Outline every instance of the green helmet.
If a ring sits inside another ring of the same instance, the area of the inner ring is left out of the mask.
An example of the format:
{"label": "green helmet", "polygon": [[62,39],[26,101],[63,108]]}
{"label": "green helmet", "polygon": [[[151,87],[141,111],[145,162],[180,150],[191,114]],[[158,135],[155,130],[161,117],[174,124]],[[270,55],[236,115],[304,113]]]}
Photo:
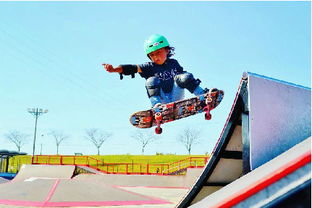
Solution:
{"label": "green helmet", "polygon": [[161,48],[163,48],[169,46],[169,42],[167,40],[164,36],[157,34],[153,34],[155,35],[151,35],[146,41],[145,39],[144,45],[144,49],[146,54],[148,54]]}

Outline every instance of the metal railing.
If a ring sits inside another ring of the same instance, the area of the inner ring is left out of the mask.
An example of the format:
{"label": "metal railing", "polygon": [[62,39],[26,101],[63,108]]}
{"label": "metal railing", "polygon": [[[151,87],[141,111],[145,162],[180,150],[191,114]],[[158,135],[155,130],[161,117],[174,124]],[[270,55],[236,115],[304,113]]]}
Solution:
{"label": "metal railing", "polygon": [[191,157],[175,162],[167,164],[157,164],[133,163],[108,163],[89,156],[74,156],[52,155],[36,155],[33,159],[33,164],[59,165],[71,165],[86,166],[105,173],[110,174],[129,174],[162,175],[171,175],[175,173],[179,173],[179,171],[188,168],[204,167],[207,162],[209,157]]}

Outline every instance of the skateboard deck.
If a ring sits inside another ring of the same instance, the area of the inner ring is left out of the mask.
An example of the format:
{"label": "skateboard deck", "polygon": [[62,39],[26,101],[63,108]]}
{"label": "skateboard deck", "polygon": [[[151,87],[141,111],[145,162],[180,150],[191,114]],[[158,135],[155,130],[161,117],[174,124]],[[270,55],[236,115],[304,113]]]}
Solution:
{"label": "skateboard deck", "polygon": [[205,112],[205,119],[210,121],[211,117],[210,111],[217,107],[223,99],[224,93],[222,90],[214,90],[216,91],[209,92],[202,95],[190,98],[169,103],[160,105],[156,108],[148,109],[150,110],[140,111],[135,113],[131,115],[130,119],[130,123],[134,126],[140,128],[150,128],[157,125],[155,132],[158,134],[162,133],[162,129],[160,126],[165,123],[166,123],[200,113]]}

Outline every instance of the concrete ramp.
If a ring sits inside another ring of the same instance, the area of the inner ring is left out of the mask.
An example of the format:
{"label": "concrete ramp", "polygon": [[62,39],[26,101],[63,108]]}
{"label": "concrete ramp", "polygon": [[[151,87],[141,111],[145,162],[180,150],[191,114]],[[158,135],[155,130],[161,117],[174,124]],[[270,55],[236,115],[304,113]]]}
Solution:
{"label": "concrete ramp", "polygon": [[73,179],[79,180],[90,181],[99,181],[97,182],[108,185],[127,186],[134,186],[157,187],[162,187],[173,188],[177,187],[187,189],[193,185],[198,177],[201,176],[202,168],[189,168],[186,173],[186,175],[180,175],[176,176],[168,175],[134,175],[102,174],[98,174],[94,175],[88,174],[81,174],[74,177]]}
{"label": "concrete ramp", "polygon": [[[312,89],[252,73],[244,73],[240,82],[236,96],[229,115],[223,130],[210,158],[201,175],[188,193],[178,205],[179,208],[186,207],[196,203],[233,182],[283,153],[302,141],[311,136],[311,90]],[[204,207],[209,207],[206,203]]]}
{"label": "concrete ramp", "polygon": [[201,169],[192,169],[183,176],[136,175],[91,174],[82,174],[72,177],[75,170],[75,166],[61,166],[29,165],[23,167],[17,178],[10,182],[6,183],[0,184],[0,207],[12,206],[33,207],[89,207],[98,206],[109,207],[114,206],[131,207],[154,207],[173,208],[185,194],[201,173]]}
{"label": "concrete ramp", "polygon": [[[311,138],[309,138],[287,151],[247,174],[236,180],[232,183],[215,192],[197,203],[189,207],[196,208],[239,207],[297,207],[298,203],[301,203],[302,207],[309,207],[309,199],[311,192],[302,190],[306,189],[310,189],[311,181]],[[292,199],[286,204],[282,201],[287,197],[292,197]],[[296,193],[300,192],[300,198],[296,198]]]}
{"label": "concrete ramp", "polygon": [[165,200],[161,198],[151,197],[147,195],[139,194],[134,191],[129,191],[126,187],[107,185],[94,180],[59,179],[38,179],[30,181],[16,181],[8,183],[0,184],[0,203],[2,208],[4,205],[28,207],[74,207],[76,206],[81,207],[86,206],[90,207],[95,206],[140,205],[163,204],[169,205],[173,203],[168,200]]}
{"label": "concrete ramp", "polygon": [[248,102],[249,116],[248,120],[249,124],[249,129],[243,129],[248,132],[248,135],[250,143],[250,165],[251,171],[279,155],[307,138],[311,135],[311,90],[308,88],[285,82],[253,74],[249,74],[248,79]]}
{"label": "concrete ramp", "polygon": [[36,179],[40,178],[47,179],[49,178],[54,179],[69,179],[73,177],[75,170],[75,166],[73,165],[23,165],[20,170],[19,172],[13,180],[15,181],[28,180]]}

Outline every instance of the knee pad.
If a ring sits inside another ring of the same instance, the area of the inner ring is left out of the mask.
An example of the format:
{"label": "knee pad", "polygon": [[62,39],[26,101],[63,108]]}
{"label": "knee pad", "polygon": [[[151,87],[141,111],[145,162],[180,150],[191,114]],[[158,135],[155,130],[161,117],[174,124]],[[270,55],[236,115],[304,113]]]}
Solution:
{"label": "knee pad", "polygon": [[196,87],[199,86],[199,85],[201,81],[199,79],[195,79],[193,75],[191,73],[185,72],[186,73],[180,74],[175,76],[175,81],[176,83],[179,87],[188,89],[191,93],[193,93]]}
{"label": "knee pad", "polygon": [[146,80],[145,88],[146,87],[147,92],[149,99],[152,96],[159,96],[160,94],[160,82],[161,84],[160,80],[156,77],[151,77]]}

